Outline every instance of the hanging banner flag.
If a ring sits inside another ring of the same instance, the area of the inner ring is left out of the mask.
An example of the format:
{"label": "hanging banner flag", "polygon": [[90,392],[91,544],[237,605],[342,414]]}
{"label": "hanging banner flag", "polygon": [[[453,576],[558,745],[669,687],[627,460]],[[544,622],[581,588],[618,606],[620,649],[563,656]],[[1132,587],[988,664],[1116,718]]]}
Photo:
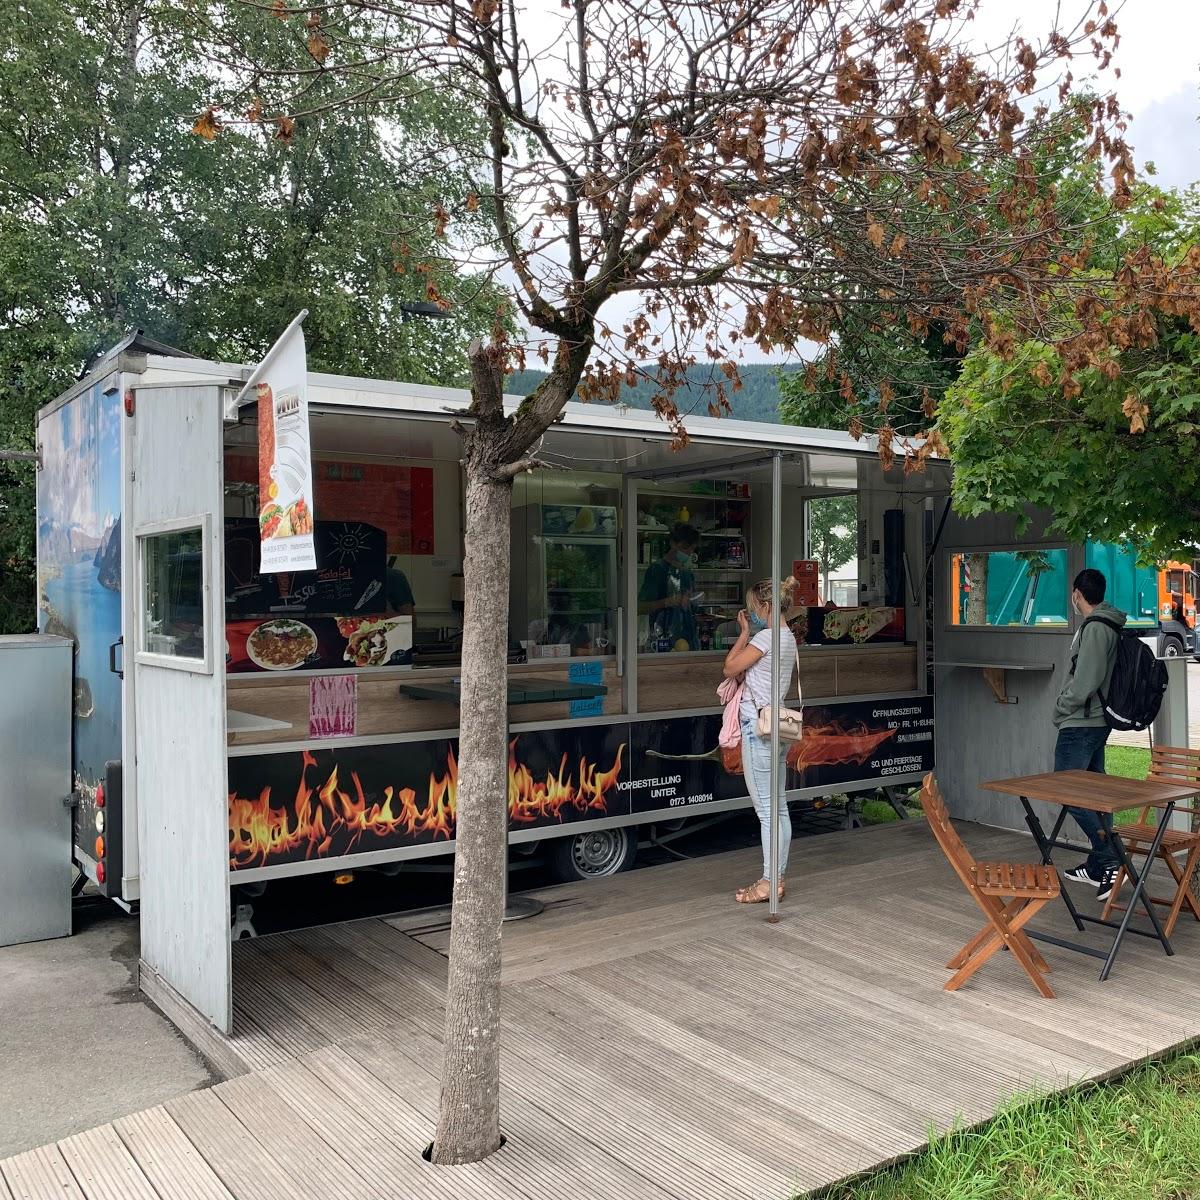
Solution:
{"label": "hanging banner flag", "polygon": [[314,542],[313,483],[307,393],[307,371],[305,342],[301,324],[307,313],[306,309],[299,314],[254,371],[238,396],[253,395],[257,403],[259,488],[260,574],[282,573],[317,569]]}

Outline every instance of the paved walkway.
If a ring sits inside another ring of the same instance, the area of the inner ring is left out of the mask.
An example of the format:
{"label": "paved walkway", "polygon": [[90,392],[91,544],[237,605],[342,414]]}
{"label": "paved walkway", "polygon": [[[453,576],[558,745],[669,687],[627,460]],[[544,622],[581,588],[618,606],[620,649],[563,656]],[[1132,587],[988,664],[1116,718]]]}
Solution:
{"label": "paved walkway", "polygon": [[138,923],[109,902],[99,899],[75,903],[73,937],[0,948],[0,1158],[86,1129],[117,1116],[135,1112],[215,1080],[199,1056],[137,990]]}
{"label": "paved walkway", "polygon": [[[768,925],[762,908],[733,905],[731,890],[757,873],[754,851],[741,851],[548,892],[544,915],[505,927],[502,1112],[508,1145],[483,1165],[435,1170],[420,1158],[434,1127],[441,1049],[445,922],[427,917],[366,921],[239,943],[235,948],[236,1031],[225,1047],[245,1074],[0,1163],[0,1198],[19,1200],[374,1200],[383,1196],[443,1200],[556,1200],[575,1195],[616,1200],[775,1200],[879,1165],[923,1146],[930,1128],[984,1119],[1016,1091],[1101,1077],[1200,1035],[1200,924],[1181,921],[1173,959],[1145,939],[1129,939],[1109,983],[1099,984],[1097,961],[1046,946],[1059,999],[1040,999],[1015,964],[999,955],[960,993],[945,994],[943,963],[981,922],[922,823],[914,821],[799,843],[781,923]],[[981,858],[1029,857],[1029,839],[968,825],[964,837]],[[1067,928],[1066,911],[1055,905],[1038,918],[1042,927]]]}

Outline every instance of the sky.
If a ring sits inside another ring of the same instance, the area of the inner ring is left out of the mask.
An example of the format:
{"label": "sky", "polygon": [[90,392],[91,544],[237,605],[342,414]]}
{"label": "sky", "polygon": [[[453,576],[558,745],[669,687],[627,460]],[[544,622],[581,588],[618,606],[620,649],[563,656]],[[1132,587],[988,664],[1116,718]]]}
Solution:
{"label": "sky", "polygon": [[[1121,36],[1113,65],[1122,71],[1119,80],[1106,73],[1106,91],[1115,89],[1123,108],[1133,116],[1126,138],[1134,148],[1139,169],[1152,161],[1157,169],[1156,181],[1163,187],[1184,187],[1200,179],[1200,0],[1108,0]],[[1054,0],[982,0],[976,22],[980,37],[1001,39],[1016,24],[1032,40],[1043,33],[1054,10]],[[1082,9],[1084,0],[1059,0],[1064,17]]]}

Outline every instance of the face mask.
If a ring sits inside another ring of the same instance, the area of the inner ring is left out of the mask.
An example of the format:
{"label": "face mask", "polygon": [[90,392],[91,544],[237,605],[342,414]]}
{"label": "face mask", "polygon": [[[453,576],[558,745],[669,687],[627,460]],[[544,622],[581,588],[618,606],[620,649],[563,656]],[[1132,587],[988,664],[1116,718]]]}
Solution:
{"label": "face mask", "polygon": [[690,565],[692,560],[691,554],[683,550],[677,550],[675,553],[675,560],[678,565],[686,567]]}
{"label": "face mask", "polygon": [[752,611],[748,613],[748,625],[751,631],[756,633],[767,628],[767,622],[755,612]]}

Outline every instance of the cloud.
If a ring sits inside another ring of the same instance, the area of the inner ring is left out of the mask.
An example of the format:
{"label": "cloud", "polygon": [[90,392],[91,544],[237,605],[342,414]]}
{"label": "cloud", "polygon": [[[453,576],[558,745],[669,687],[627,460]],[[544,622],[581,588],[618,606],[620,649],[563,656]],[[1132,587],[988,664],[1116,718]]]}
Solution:
{"label": "cloud", "polygon": [[1165,188],[1184,188],[1200,179],[1200,88],[1194,80],[1165,98],[1151,103],[1133,118],[1127,137],[1133,148],[1140,169],[1149,161],[1155,164],[1157,173],[1153,181]]}

